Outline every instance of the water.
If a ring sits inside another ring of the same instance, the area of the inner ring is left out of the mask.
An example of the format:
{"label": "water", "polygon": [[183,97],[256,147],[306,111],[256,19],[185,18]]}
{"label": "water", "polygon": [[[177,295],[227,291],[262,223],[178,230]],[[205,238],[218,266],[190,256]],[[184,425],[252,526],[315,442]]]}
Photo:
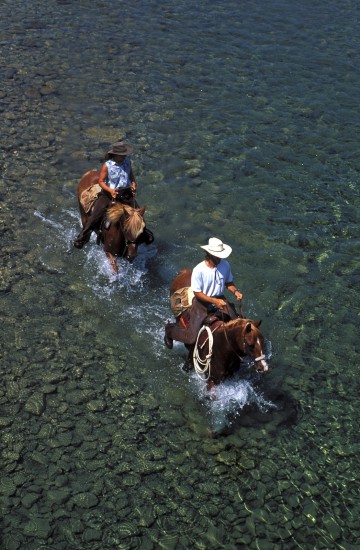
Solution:
{"label": "water", "polygon": [[[172,2],[138,1],[132,5],[106,1],[3,2],[0,8],[0,108],[2,123],[1,172],[2,267],[1,274],[2,387],[0,391],[2,547],[9,549],[200,548],[322,548],[358,548],[358,358],[359,208],[358,3],[309,1],[296,5],[284,1]],[[180,268],[193,266],[203,258],[199,247],[211,236],[217,236],[233,247],[231,263],[247,316],[261,319],[270,357],[270,374],[226,382],[218,391],[217,401],[208,400],[202,381],[180,369],[186,353],[180,344],[170,351],[163,347],[163,325],[169,317],[168,284]],[[140,204],[147,204],[146,222],[157,238],[130,266],[119,260],[120,273],[112,274],[101,250],[92,242],[80,252],[71,245],[80,228],[75,185],[86,170],[98,166],[108,144],[123,136],[135,146],[133,161]]]}

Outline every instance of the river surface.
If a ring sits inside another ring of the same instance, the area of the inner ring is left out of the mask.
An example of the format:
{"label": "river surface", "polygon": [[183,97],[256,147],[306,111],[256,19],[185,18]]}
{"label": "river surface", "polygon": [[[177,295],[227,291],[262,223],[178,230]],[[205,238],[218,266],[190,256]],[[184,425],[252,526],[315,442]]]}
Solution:
{"label": "river surface", "polygon": [[[171,1],[47,0],[2,0],[0,7],[1,225],[1,371],[0,404],[1,448],[1,547],[8,550],[187,549],[359,549],[359,353],[359,88],[359,3],[352,0],[265,0]],[[213,235],[232,246],[231,264],[247,317],[261,320],[271,372],[230,381],[218,388],[218,400],[208,401],[202,381],[180,369],[186,355],[180,343],[171,351],[163,347],[164,324],[171,316],[168,300],[169,281],[184,267],[191,267],[203,259],[202,246]],[[147,204],[146,221],[155,234],[154,244],[141,248],[133,266],[119,260],[120,272],[115,276],[94,239],[81,251],[71,245],[80,228],[75,189],[83,172],[99,166],[110,143],[124,137],[135,147],[132,162],[137,181],[139,204]]]}

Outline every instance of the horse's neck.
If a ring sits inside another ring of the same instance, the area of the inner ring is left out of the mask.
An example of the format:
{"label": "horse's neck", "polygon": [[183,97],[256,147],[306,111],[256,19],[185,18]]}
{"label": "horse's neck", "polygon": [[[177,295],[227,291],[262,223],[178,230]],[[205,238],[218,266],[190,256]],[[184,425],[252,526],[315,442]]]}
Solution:
{"label": "horse's neck", "polygon": [[224,339],[235,353],[246,353],[245,347],[244,328],[239,322],[234,324],[231,320],[227,327],[227,324],[224,324],[222,332]]}

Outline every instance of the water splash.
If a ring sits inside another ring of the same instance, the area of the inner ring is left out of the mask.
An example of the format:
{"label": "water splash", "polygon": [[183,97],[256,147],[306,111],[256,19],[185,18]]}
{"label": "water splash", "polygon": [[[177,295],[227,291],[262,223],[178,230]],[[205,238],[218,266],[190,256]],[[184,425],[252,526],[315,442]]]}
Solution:
{"label": "water splash", "polygon": [[211,429],[215,432],[219,432],[225,428],[230,427],[234,422],[242,413],[245,407],[250,406],[254,407],[264,414],[277,407],[273,402],[265,398],[263,394],[254,385],[254,380],[250,378],[251,379],[243,380],[243,374],[240,372],[212,389],[209,393],[206,388],[206,383],[199,378],[195,373],[191,377],[194,381],[195,390],[199,399],[207,410],[210,420]]}

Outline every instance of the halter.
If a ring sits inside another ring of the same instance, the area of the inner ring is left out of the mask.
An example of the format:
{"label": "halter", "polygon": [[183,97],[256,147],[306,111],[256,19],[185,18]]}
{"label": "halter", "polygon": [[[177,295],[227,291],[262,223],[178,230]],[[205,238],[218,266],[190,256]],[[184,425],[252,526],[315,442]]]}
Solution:
{"label": "halter", "polygon": [[127,256],[126,255],[126,252],[128,248],[129,244],[134,244],[134,245],[136,244],[136,240],[129,240],[125,239],[125,245],[124,250],[122,256],[123,257]]}
{"label": "halter", "polygon": [[244,337],[244,345],[247,352],[247,356],[250,358],[250,363],[249,367],[250,367],[254,366],[256,371],[257,370],[256,365],[257,363],[262,361],[262,360],[266,359],[266,356],[263,354],[256,358],[255,358],[251,352],[250,347]]}
{"label": "halter", "polygon": [[[265,359],[267,357],[263,354],[256,358],[254,357],[253,353],[252,353],[249,345],[246,340],[244,335],[243,344],[244,342],[244,348],[246,351],[246,356],[249,357],[250,361],[249,368],[250,368]],[[224,325],[224,331],[226,339],[228,343],[234,352],[241,361],[242,362],[244,362],[244,360],[236,351],[229,340],[227,334],[226,329],[226,325]]]}

